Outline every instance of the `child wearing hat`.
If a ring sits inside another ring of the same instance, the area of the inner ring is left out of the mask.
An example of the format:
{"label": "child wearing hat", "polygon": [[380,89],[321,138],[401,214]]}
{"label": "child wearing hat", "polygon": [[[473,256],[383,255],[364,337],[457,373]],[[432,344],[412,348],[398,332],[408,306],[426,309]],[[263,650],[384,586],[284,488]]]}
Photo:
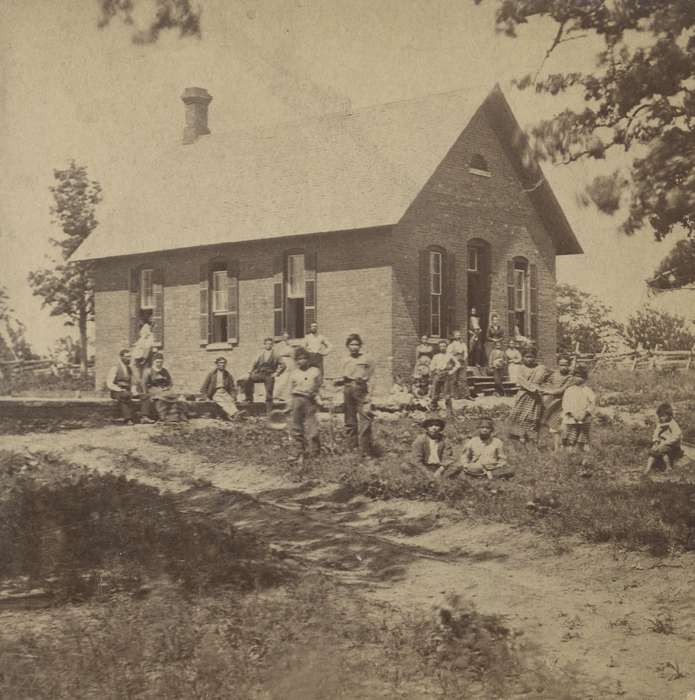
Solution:
{"label": "child wearing hat", "polygon": [[460,464],[465,474],[476,477],[485,477],[489,479],[496,477],[508,477],[513,475],[513,471],[508,466],[503,444],[499,438],[493,436],[494,425],[492,420],[485,418],[480,421],[478,428],[478,435],[469,439],[465,446],[460,460]]}
{"label": "child wearing hat", "polygon": [[572,450],[578,445],[585,453],[589,449],[588,445],[591,419],[595,408],[596,396],[592,389],[587,386],[588,370],[583,366],[578,366],[573,370],[574,383],[565,389],[562,399],[562,421],[563,445]]}
{"label": "child wearing hat", "polygon": [[411,466],[419,468],[429,477],[433,476],[438,477],[442,475],[451,462],[448,456],[448,452],[443,431],[446,425],[444,420],[439,418],[429,418],[420,423],[425,432],[418,436],[413,443],[409,462]]}

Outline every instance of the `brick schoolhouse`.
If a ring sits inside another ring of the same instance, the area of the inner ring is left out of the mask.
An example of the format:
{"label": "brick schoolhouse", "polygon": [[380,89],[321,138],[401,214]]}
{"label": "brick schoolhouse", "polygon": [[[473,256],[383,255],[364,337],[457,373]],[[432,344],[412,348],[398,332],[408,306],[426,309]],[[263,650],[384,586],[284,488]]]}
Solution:
{"label": "brick schoolhouse", "polygon": [[203,88],[186,88],[184,140],[134,175],[134,191],[104,219],[73,257],[95,262],[97,387],[101,385],[120,348],[134,342],[142,319],[153,319],[156,338],[179,390],[195,391],[218,355],[227,356],[234,377],[244,376],[267,335],[279,336],[285,328],[294,339],[301,339],[313,320],[335,347],[326,360],[326,376],[336,376],[345,353],[343,342],[349,332],[359,332],[377,363],[376,390],[387,391],[393,374],[410,374],[418,337],[447,338],[455,328],[466,332],[469,310],[476,306],[484,330],[492,313],[536,340],[541,357],[552,358],[556,345],[555,274],[556,256],[583,252],[539,166],[528,155],[523,135],[499,86],[488,93],[457,91],[371,107],[357,112],[220,134],[208,130],[208,109],[212,98]]}

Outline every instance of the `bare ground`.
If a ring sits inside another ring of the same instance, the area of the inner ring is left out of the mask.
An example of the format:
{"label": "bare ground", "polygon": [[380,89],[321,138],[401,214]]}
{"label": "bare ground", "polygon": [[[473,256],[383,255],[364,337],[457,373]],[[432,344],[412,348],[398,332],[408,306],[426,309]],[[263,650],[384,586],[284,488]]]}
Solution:
{"label": "bare ground", "polygon": [[[213,519],[250,529],[289,556],[329,572],[370,598],[403,608],[433,606],[451,591],[473,601],[481,612],[502,615],[551,668],[557,668],[577,690],[576,697],[682,699],[695,690],[695,555],[691,553],[668,559],[657,559],[638,553],[627,553],[609,545],[589,545],[570,539],[552,539],[518,528],[471,521],[436,502],[372,501],[364,497],[351,498],[339,487],[311,482],[298,485],[280,477],[270,468],[261,470],[231,461],[214,464],[151,442],[149,436],[167,426],[136,426],[130,429],[111,427],[59,433],[0,437],[0,449],[59,453],[74,462],[102,472],[113,471],[181,495],[182,507],[207,513]],[[17,613],[0,613],[0,624],[10,624]],[[234,431],[229,428],[230,456],[233,451]],[[210,422],[199,420],[191,429],[203,427]]]}

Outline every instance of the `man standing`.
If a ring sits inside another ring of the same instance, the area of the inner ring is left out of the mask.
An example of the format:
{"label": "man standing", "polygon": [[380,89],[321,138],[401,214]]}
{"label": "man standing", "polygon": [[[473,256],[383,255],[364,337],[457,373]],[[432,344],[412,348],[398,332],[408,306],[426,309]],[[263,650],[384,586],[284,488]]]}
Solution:
{"label": "man standing", "polygon": [[463,340],[461,331],[454,331],[452,340],[448,346],[448,352],[456,358],[460,365],[453,378],[453,393],[456,399],[467,399],[471,397],[467,381],[468,348],[465,341]]}
{"label": "man standing", "polygon": [[279,372],[280,362],[273,350],[274,340],[270,337],[264,338],[264,349],[258,356],[255,361],[245,384],[245,398],[248,403],[252,403],[255,383],[264,383],[266,395],[265,397],[266,413],[269,414],[272,409],[275,378]]}
{"label": "man standing", "polygon": [[438,411],[439,401],[443,393],[443,396],[448,416],[453,417],[453,405],[452,401],[454,380],[457,373],[461,367],[460,363],[456,357],[449,351],[446,340],[440,340],[439,345],[439,352],[435,354],[430,365],[432,374],[431,393],[431,411]]}
{"label": "man standing", "polygon": [[289,391],[291,399],[291,433],[296,445],[296,453],[291,456],[291,461],[297,461],[303,459],[304,455],[318,455],[320,450],[319,427],[317,417],[318,405],[316,400],[321,384],[321,375],[318,368],[309,365],[310,359],[306,349],[301,347],[296,350],[295,356],[296,368],[291,371],[289,378]]}
{"label": "man standing", "polygon": [[362,339],[358,334],[354,333],[347,336],[346,345],[349,354],[343,365],[342,378],[336,380],[336,386],[343,385],[344,401],[344,417],[346,433],[351,448],[358,447],[363,457],[370,456],[373,450],[372,439],[372,426],[373,416],[370,411],[369,388],[368,384],[375,370],[375,366],[371,359],[362,351]]}
{"label": "man standing", "polygon": [[331,350],[332,346],[327,339],[318,332],[318,324],[315,322],[310,324],[310,331],[305,337],[303,347],[308,351],[311,365],[318,368],[322,376],[324,372],[324,358]]}
{"label": "man standing", "polygon": [[131,365],[131,354],[129,349],[122,349],[119,354],[119,362],[109,370],[106,380],[106,387],[109,389],[111,398],[116,401],[121,416],[125,425],[132,425],[135,417],[135,407],[132,401],[132,390],[133,375]]}
{"label": "man standing", "polygon": [[207,376],[201,388],[201,393],[219,405],[226,417],[230,419],[240,414],[236,404],[237,391],[234,379],[226,369],[227,360],[223,357],[218,357],[215,361],[215,367]]}

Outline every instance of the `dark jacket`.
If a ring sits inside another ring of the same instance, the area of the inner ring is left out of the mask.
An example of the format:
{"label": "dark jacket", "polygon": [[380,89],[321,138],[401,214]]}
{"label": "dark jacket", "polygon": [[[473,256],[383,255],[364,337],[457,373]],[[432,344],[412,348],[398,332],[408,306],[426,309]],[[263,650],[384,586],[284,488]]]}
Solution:
{"label": "dark jacket", "polygon": [[[216,375],[218,370],[215,368],[207,375],[201,388],[201,394],[205,395],[208,399],[212,399],[216,389]],[[223,384],[222,388],[228,392],[232,396],[236,396],[237,390],[234,380],[231,374],[226,369],[221,371],[223,372]]]}
{"label": "dark jacket", "polygon": [[269,359],[264,358],[265,350],[259,354],[254,363],[251,372],[253,374],[265,374],[274,373],[277,371],[279,363],[279,357],[272,351]]}
{"label": "dark jacket", "polygon": [[[427,434],[421,434],[414,441],[411,449],[410,462],[413,466],[426,466],[429,458],[429,438]],[[445,457],[446,441],[443,437],[438,441],[437,450],[440,464],[445,464]]]}

